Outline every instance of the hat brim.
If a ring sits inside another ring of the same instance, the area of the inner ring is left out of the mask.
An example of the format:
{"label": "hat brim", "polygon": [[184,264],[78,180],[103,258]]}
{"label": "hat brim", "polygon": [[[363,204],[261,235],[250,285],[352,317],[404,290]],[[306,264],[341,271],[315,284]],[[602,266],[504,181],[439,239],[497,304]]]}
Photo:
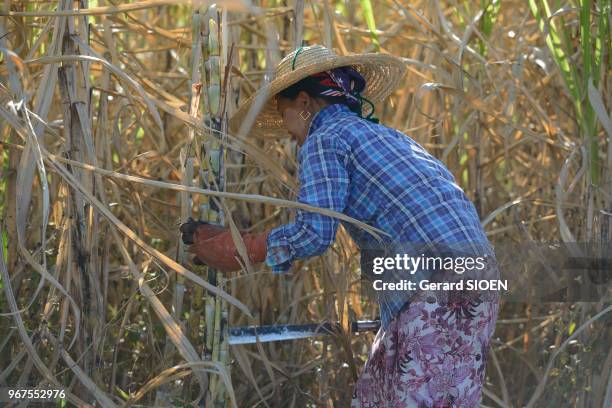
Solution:
{"label": "hat brim", "polygon": [[[276,78],[248,98],[238,109],[229,121],[229,131],[236,135],[246,120],[252,123],[250,129],[246,129],[246,135],[259,138],[277,138],[288,137],[289,133],[282,127],[282,119],[277,110],[274,98],[278,93],[304,78],[311,75],[331,69],[344,66],[352,66],[366,79],[366,87],[361,94],[374,103],[382,101],[398,87],[402,80],[406,70],[406,65],[398,58],[388,54],[370,53],[341,56],[332,56],[302,67],[297,68]],[[364,115],[369,110],[369,106],[364,106]],[[255,115],[254,120],[248,117]]]}

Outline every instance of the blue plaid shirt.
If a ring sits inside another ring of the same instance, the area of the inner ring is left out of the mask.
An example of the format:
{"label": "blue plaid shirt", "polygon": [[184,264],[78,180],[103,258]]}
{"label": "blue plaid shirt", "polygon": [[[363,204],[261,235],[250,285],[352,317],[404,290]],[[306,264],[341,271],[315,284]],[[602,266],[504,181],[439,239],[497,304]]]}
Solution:
{"label": "blue plaid shirt", "polygon": [[[490,254],[493,254],[475,209],[446,167],[417,143],[400,131],[361,118],[344,104],[333,104],[325,107],[315,114],[311,122],[307,137],[298,154],[300,190],[296,201],[341,212],[390,234],[387,240],[400,243],[423,243],[427,242],[476,244]],[[372,236],[351,224],[332,217],[297,209],[294,222],[272,229],[267,240],[268,249],[266,262],[276,274],[289,270],[295,259],[321,255],[334,241],[340,221],[362,250],[375,242]],[[399,312],[406,300],[402,294],[385,291],[378,297],[383,327]]]}

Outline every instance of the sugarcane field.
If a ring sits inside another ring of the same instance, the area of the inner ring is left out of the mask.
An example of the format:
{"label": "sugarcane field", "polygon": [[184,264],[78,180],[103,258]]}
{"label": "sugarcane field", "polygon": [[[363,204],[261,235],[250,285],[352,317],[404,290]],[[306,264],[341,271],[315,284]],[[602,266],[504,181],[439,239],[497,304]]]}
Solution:
{"label": "sugarcane field", "polygon": [[143,407],[558,408],[612,408],[612,0],[273,0],[90,0],[3,0],[0,11],[0,407]]}

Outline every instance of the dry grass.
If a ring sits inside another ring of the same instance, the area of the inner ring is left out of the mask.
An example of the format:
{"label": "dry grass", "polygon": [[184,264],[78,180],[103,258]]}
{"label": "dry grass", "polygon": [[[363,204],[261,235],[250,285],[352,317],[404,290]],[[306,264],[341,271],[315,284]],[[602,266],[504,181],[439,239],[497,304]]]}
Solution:
{"label": "dry grass", "polygon": [[[231,58],[231,75],[210,76],[201,62],[210,48],[192,23],[207,10],[180,1],[80,2],[5,1],[0,16],[0,122],[2,239],[0,317],[0,387],[51,385],[67,389],[71,404],[100,406],[188,404],[210,387],[232,406],[345,406],[373,336],[352,335],[230,348],[229,364],[205,354],[206,335],[213,323],[205,310],[206,301],[227,302],[230,325],[295,323],[375,317],[376,305],[360,297],[357,250],[342,229],[333,248],[322,256],[300,262],[290,275],[274,276],[264,267],[234,274],[223,286],[185,260],[177,226],[193,210],[216,207],[238,228],[261,230],[289,221],[297,189],[295,152],[287,141],[240,139],[205,121],[219,97],[228,114],[266,78],[266,71],[302,40],[334,47],[338,53],[376,51],[400,55],[409,67],[403,86],[376,110],[381,122],[405,132],[446,163],[477,207],[491,240],[499,247],[510,241],[610,241],[612,154],[609,0],[563,3],[512,0],[483,2],[367,0],[307,2],[228,2],[217,55],[223,64]],[[558,406],[599,407],[612,400],[609,306],[601,303],[553,304],[504,304],[489,361],[484,406]],[[227,194],[206,189],[201,144],[226,150],[221,163]],[[208,86],[218,81],[220,96]]]}

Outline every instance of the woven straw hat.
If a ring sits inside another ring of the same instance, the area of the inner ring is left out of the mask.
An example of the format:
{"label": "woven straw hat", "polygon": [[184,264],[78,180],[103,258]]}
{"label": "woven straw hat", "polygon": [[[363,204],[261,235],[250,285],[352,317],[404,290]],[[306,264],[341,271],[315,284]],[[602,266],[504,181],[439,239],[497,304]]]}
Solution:
{"label": "woven straw hat", "polygon": [[[257,109],[257,105],[264,106],[256,117],[251,128],[247,133],[259,137],[271,137],[276,138],[289,136],[288,132],[282,128],[282,118],[277,111],[274,95],[308,76],[331,69],[344,66],[351,66],[359,72],[366,80],[366,86],[362,95],[374,103],[384,100],[401,82],[406,69],[405,64],[398,58],[387,54],[373,53],[355,54],[344,56],[337,55],[331,50],[320,45],[299,47],[282,59],[276,68],[274,79],[248,98],[238,109],[229,121],[230,132],[236,134],[247,117],[251,108]],[[367,114],[371,108],[365,103],[363,109],[363,114]]]}

